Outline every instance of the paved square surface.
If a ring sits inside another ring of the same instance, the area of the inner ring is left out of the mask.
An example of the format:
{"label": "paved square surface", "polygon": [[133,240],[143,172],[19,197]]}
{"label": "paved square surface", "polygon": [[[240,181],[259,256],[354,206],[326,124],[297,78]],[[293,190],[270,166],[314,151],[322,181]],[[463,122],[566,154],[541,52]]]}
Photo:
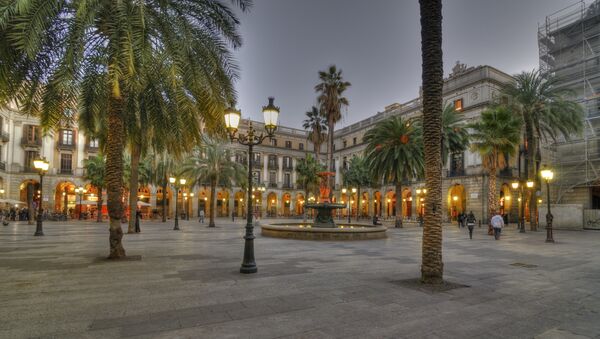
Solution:
{"label": "paved square surface", "polygon": [[389,229],[389,239],[354,242],[309,242],[260,237],[258,228],[255,243],[258,273],[249,276],[238,273],[243,251],[243,221],[218,220],[219,228],[210,229],[193,221],[182,222],[182,231],[172,231],[172,223],[142,222],[142,234],[125,235],[124,242],[128,256],[141,255],[141,260],[108,262],[100,258],[108,254],[108,225],[89,222],[45,223],[45,237],[33,237],[34,226],[13,223],[0,229],[0,338],[102,338],[125,337],[190,338],[567,338],[600,338],[600,231],[555,231],[556,244],[546,244],[544,231],[521,234],[509,228],[499,242],[478,228],[472,241],[465,230],[449,226],[444,229],[445,277],[448,281],[469,286],[438,293],[417,290],[398,281],[419,277],[421,228]]}

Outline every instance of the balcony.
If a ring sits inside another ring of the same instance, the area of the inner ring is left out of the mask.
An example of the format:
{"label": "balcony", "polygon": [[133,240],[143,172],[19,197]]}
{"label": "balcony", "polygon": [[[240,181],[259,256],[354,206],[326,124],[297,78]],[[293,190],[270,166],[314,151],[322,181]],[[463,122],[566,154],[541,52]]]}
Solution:
{"label": "balcony", "polygon": [[28,166],[24,166],[22,169],[22,172],[25,173],[38,173],[38,171],[33,167]]}
{"label": "balcony", "polygon": [[282,188],[285,189],[292,189],[294,188],[292,183],[283,183]]}
{"label": "balcony", "polygon": [[269,188],[277,188],[277,183],[275,182],[269,182],[268,185]]}
{"label": "balcony", "polygon": [[99,152],[99,147],[97,146],[93,146],[89,144],[86,144],[85,147],[85,151],[89,153],[94,153]]}
{"label": "balcony", "polygon": [[513,173],[513,168],[507,167],[506,167],[499,171],[499,176],[504,177],[511,178],[514,176]]}
{"label": "balcony", "polygon": [[291,171],[293,170],[293,166],[290,164],[285,164],[284,162],[283,166],[283,170]]}
{"label": "balcony", "polygon": [[261,161],[252,161],[252,167],[255,168],[263,168],[263,165]]}
{"label": "balcony", "polygon": [[65,175],[71,175],[73,174],[73,170],[70,168],[62,168],[58,170],[58,174]]}
{"label": "balcony", "polygon": [[277,170],[278,168],[278,164],[275,162],[273,162],[269,161],[268,164],[268,169]]}
{"label": "balcony", "polygon": [[23,137],[21,140],[21,146],[26,147],[41,147],[41,142],[42,144],[41,138],[39,137],[35,139],[30,139],[26,137]]}
{"label": "balcony", "polygon": [[464,169],[460,168],[462,169],[453,169],[448,171],[448,177],[456,177],[465,176],[465,172]]}
{"label": "balcony", "polygon": [[8,142],[9,140],[9,133],[4,131],[0,133],[0,141],[4,142]]}
{"label": "balcony", "polygon": [[57,149],[62,150],[74,150],[76,146],[74,142],[70,143],[64,143],[63,141],[59,141],[57,144]]}

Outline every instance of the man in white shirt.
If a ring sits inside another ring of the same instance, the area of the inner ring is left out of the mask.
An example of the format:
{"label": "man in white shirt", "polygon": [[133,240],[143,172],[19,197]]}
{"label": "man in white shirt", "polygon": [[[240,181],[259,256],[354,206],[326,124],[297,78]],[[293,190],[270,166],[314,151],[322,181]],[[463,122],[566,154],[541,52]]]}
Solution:
{"label": "man in white shirt", "polygon": [[497,212],[497,211],[493,213],[496,214],[492,217],[490,222],[494,231],[494,234],[495,240],[498,240],[500,236],[501,230],[504,225],[504,221],[501,215]]}

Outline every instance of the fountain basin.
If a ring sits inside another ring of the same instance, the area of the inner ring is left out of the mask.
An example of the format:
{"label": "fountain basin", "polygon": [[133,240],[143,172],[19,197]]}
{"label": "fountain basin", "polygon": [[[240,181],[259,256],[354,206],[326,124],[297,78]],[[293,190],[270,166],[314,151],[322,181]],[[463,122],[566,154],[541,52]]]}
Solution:
{"label": "fountain basin", "polygon": [[304,240],[343,241],[348,240],[367,240],[387,238],[386,232],[387,228],[384,226],[373,226],[365,224],[350,224],[340,225],[331,228],[317,227],[307,223],[283,223],[281,224],[275,224],[261,225],[261,232],[262,236],[281,238]]}

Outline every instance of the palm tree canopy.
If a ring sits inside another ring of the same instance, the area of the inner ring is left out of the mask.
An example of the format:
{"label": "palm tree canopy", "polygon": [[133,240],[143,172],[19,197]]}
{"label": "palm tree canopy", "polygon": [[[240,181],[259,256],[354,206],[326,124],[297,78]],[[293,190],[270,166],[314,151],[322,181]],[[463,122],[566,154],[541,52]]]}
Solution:
{"label": "palm tree canopy", "polygon": [[84,160],[84,168],[85,170],[84,175],[84,179],[90,182],[91,185],[99,188],[103,188],[105,184],[104,180],[105,174],[105,159],[103,155],[98,155]]}
{"label": "palm tree canopy", "polygon": [[513,115],[509,108],[499,106],[483,111],[478,121],[471,123],[468,127],[472,129],[471,138],[471,148],[480,154],[482,159],[482,164],[485,168],[490,169],[502,168],[506,166],[504,155],[513,155],[520,142],[522,123],[521,119]]}
{"label": "palm tree canopy", "polygon": [[559,136],[569,140],[570,136],[582,133],[584,113],[581,105],[566,98],[572,95],[571,91],[558,87],[557,78],[549,75],[544,75],[538,69],[530,72],[523,72],[515,76],[515,82],[507,84],[503,89],[503,93],[511,98],[510,108],[521,115],[525,123],[532,123],[536,136],[548,140],[556,140]]}
{"label": "palm tree canopy", "polygon": [[307,118],[303,122],[303,128],[308,131],[308,139],[315,145],[319,145],[323,143],[326,139],[327,125],[327,121],[323,117],[321,113],[317,107],[312,106],[311,110],[306,112],[305,114]]}
{"label": "palm tree canopy", "polygon": [[343,180],[344,184],[348,186],[361,187],[368,187],[372,186],[373,181],[368,164],[365,158],[360,156],[353,156],[350,160],[348,164],[348,168],[343,171]]}
{"label": "palm tree canopy", "polygon": [[365,134],[364,139],[366,144],[365,152],[366,158],[365,160],[369,167],[373,178],[378,181],[382,179],[392,182],[400,182],[411,179],[422,177],[424,171],[423,144],[421,129],[415,124],[409,124],[399,116],[395,116],[379,122]]}
{"label": "palm tree canopy", "polygon": [[[96,130],[92,123],[100,124],[108,105],[108,96],[140,101],[132,95],[145,89],[159,91],[167,98],[162,102],[145,102],[144,107],[163,105],[176,107],[182,123],[196,122],[198,116],[217,117],[206,122],[210,125],[218,121],[225,103],[234,100],[232,80],[238,76],[227,45],[238,47],[242,41],[237,31],[238,20],[232,10],[218,0],[212,0],[84,1],[48,1],[42,0],[12,1],[4,0],[3,15],[0,19],[0,36],[4,42],[0,48],[0,103],[5,105],[14,100],[23,113],[39,116],[44,127],[50,128],[65,120],[70,121],[75,119],[74,111],[87,116],[87,130]],[[170,80],[160,82],[163,88],[148,88],[149,84],[161,77]],[[243,10],[252,4],[250,0],[233,1]]]}
{"label": "palm tree canopy", "polygon": [[335,65],[331,65],[327,71],[319,71],[319,78],[321,82],[315,86],[315,91],[319,94],[317,99],[320,106],[320,110],[324,117],[329,121],[338,122],[341,118],[341,114],[342,108],[349,105],[348,99],[343,96],[343,94],[347,88],[351,86],[351,83],[343,80],[342,69],[338,70]]}
{"label": "palm tree canopy", "polygon": [[308,153],[305,159],[301,159],[297,162],[296,169],[297,177],[296,182],[307,191],[316,192],[319,185],[320,180],[317,174],[320,172],[324,171],[324,167],[313,157]]}
{"label": "palm tree canopy", "polygon": [[191,185],[209,184],[214,183],[229,187],[235,182],[239,187],[246,187],[247,183],[247,172],[246,167],[232,160],[230,151],[226,147],[224,142],[220,140],[204,137],[201,147],[196,148],[185,162],[181,166],[180,173],[185,176],[191,179]]}

